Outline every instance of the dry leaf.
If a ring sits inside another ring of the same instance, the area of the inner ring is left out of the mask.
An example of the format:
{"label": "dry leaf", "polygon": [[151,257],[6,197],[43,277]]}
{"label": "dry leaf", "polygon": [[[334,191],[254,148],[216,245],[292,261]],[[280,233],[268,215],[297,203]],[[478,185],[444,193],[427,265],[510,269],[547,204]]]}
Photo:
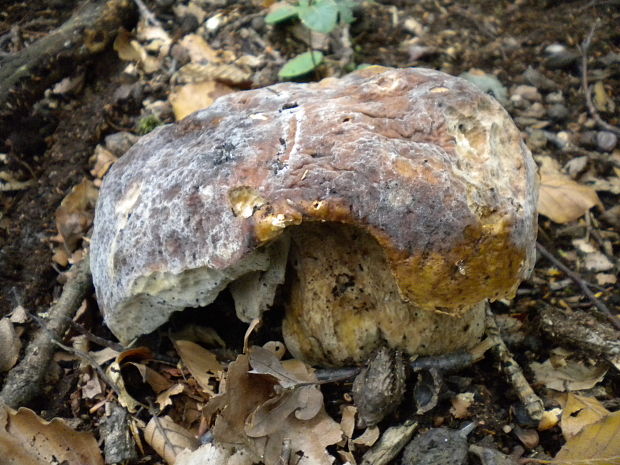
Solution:
{"label": "dry leaf", "polygon": [[189,63],[181,68],[177,75],[177,82],[192,83],[209,81],[214,80],[233,86],[243,87],[251,83],[252,73],[243,69],[238,66],[230,64],[205,64]]}
{"label": "dry leaf", "polygon": [[247,355],[239,355],[235,361],[229,365],[226,377],[226,392],[208,402],[205,414],[208,418],[210,411],[221,408],[221,412],[216,419],[213,431],[215,439],[223,443],[248,443],[244,430],[246,418],[255,408],[274,396],[274,387],[277,383],[271,377],[263,376],[249,373],[249,360]]}
{"label": "dry leaf", "polygon": [[562,404],[564,409],[561,421],[561,426],[562,432],[566,440],[579,433],[585,427],[600,420],[610,413],[595,397],[588,397],[567,393]]}
{"label": "dry leaf", "polygon": [[109,169],[112,164],[119,159],[111,152],[102,146],[100,145],[96,145],[94,153],[90,160],[94,160],[94,167],[89,171],[93,176],[99,179],[103,178]]}
{"label": "dry leaf", "polygon": [[214,396],[213,385],[211,384],[214,379],[220,379],[223,372],[223,367],[212,352],[193,342],[182,340],[176,340],[174,343],[176,350],[184,364],[198,383],[205,393]]}
{"label": "dry leaf", "polygon": [[114,381],[120,392],[118,399],[119,403],[131,413],[135,413],[141,404],[129,394],[125,386],[125,383],[121,372],[121,368],[118,359],[108,366],[106,373],[113,383]]}
{"label": "dry leaf", "polygon": [[286,439],[290,440],[290,445],[292,454],[302,453],[300,459],[297,463],[299,465],[329,465],[333,463],[334,459],[325,449],[329,446],[335,444],[342,439],[342,432],[338,423],[331,419],[323,409],[319,414],[309,421],[298,420],[293,416],[289,417],[288,424],[285,430],[286,434]]}
{"label": "dry leaf", "polygon": [[251,452],[237,445],[234,448],[215,443],[210,443],[201,446],[193,452],[185,451],[181,452],[177,457],[175,465],[252,465],[261,462],[259,458],[253,456]]}
{"label": "dry leaf", "polygon": [[191,62],[194,63],[208,62],[215,63],[219,61],[216,51],[210,47],[203,37],[197,34],[188,34],[179,42],[187,51],[190,57]]}
{"label": "dry leaf", "polygon": [[353,443],[357,445],[361,445],[369,447],[373,446],[380,437],[380,429],[376,426],[368,428],[359,436],[353,440]]}
{"label": "dry leaf", "polygon": [[109,347],[104,348],[98,351],[92,351],[88,353],[98,365],[102,365],[106,363],[111,360],[115,359],[119,354],[119,352]]}
{"label": "dry leaf", "polygon": [[170,380],[151,368],[143,364],[133,362],[129,362],[128,365],[134,366],[138,371],[142,377],[142,381],[148,384],[153,390],[157,394],[162,392],[171,387],[173,383]]}
{"label": "dry leaf", "polygon": [[0,372],[5,372],[9,370],[14,366],[18,359],[21,346],[21,342],[15,331],[13,324],[8,317],[0,319]]}
{"label": "dry leaf", "polygon": [[562,173],[556,161],[549,157],[539,157],[541,179],[538,206],[538,212],[546,216],[556,223],[566,223],[578,219],[594,206],[599,206],[602,210],[603,206],[596,192],[593,188],[576,182],[566,175]]}
{"label": "dry leaf", "polygon": [[471,414],[469,410],[474,400],[474,394],[469,392],[465,393],[461,393],[457,395],[451,400],[452,406],[450,409],[450,413],[456,418],[459,419],[468,418]]}
{"label": "dry leaf", "polygon": [[620,420],[620,411],[609,414],[599,421],[583,428],[580,433],[570,438],[557,454],[552,463],[559,465],[569,465],[573,464],[578,465],[584,464],[593,465],[608,465],[620,463]]}
{"label": "dry leaf", "polygon": [[13,310],[10,315],[10,321],[14,324],[23,324],[27,322],[28,320],[28,315],[26,309],[21,305],[17,305]]}
{"label": "dry leaf", "polygon": [[296,365],[289,364],[288,369],[283,366],[284,362],[280,362],[279,358],[271,351],[262,347],[254,346],[249,350],[249,358],[252,369],[251,373],[267,375],[274,377],[283,388],[287,389],[307,382],[313,381],[316,379],[305,377],[300,378],[290,371],[296,366],[299,370],[299,364],[305,367],[303,362],[296,361]]}
{"label": "dry leaf", "polygon": [[169,96],[169,100],[172,106],[177,121],[198,110],[209,107],[218,97],[228,94],[234,91],[231,87],[216,81],[212,80],[203,82],[187,84],[176,88]]}
{"label": "dry leaf", "polygon": [[90,180],[84,178],[81,183],[73,187],[71,191],[62,201],[55,214],[56,218],[56,224],[58,231],[64,242],[67,251],[71,252],[75,250],[79,242],[83,236],[88,230],[92,223],[94,215],[94,207],[96,203],[99,191]]}
{"label": "dry leaf", "polygon": [[168,464],[173,465],[175,462],[178,454],[185,450],[194,451],[199,447],[200,443],[191,432],[177,424],[168,416],[151,418],[144,431],[144,437],[146,441]]}
{"label": "dry leaf", "polygon": [[76,432],[59,419],[45,421],[29,409],[23,408],[15,411],[0,403],[0,463],[4,464],[29,465],[48,465],[52,463],[62,463],[66,465],[100,465],[104,464],[97,442],[91,432]]}
{"label": "dry leaf", "polygon": [[355,416],[357,412],[357,407],[350,405],[346,405],[342,410],[342,416],[340,426],[346,438],[352,438],[355,427]]}
{"label": "dry leaf", "polygon": [[[253,357],[254,371],[249,373],[249,355],[240,355],[234,363],[230,365],[226,380],[226,393],[208,402],[206,416],[210,411],[222,409],[213,429],[215,439],[222,443],[245,444],[258,456],[263,457],[263,462],[267,465],[273,465],[277,462],[285,442],[289,445],[292,454],[302,455],[298,464],[313,465],[329,465],[335,459],[326,452],[326,447],[340,441],[342,434],[340,426],[329,417],[323,408],[321,391],[313,386],[299,386],[295,389],[282,390],[275,380],[294,385],[298,385],[297,375],[287,371],[277,358],[274,353],[261,347],[253,347],[250,352]],[[305,367],[301,371],[299,363],[291,364],[302,377],[312,376],[309,368]]]}
{"label": "dry leaf", "polygon": [[26,189],[36,183],[32,180],[24,181],[24,182],[16,180],[11,173],[4,171],[0,171],[0,192],[17,191]]}
{"label": "dry leaf", "polygon": [[323,405],[323,397],[321,392],[316,386],[301,386],[291,390],[284,390],[281,395],[271,398],[255,409],[249,416],[246,421],[245,432],[249,437],[256,437],[267,436],[281,429],[291,414],[294,413],[295,417],[301,420],[309,420],[315,417],[319,412]]}
{"label": "dry leaf", "polygon": [[171,397],[180,394],[184,391],[185,387],[183,384],[178,383],[173,385],[167,389],[159,393],[156,399],[156,403],[159,404],[161,410],[170,405],[172,405]]}
{"label": "dry leaf", "polygon": [[562,414],[562,409],[558,408],[556,408],[543,412],[543,415],[538,425],[538,431],[545,431],[550,429],[556,426],[559,422],[560,415]]}
{"label": "dry leaf", "polygon": [[529,365],[534,373],[537,382],[543,384],[548,388],[563,392],[570,391],[588,389],[594,386],[603,379],[608,370],[606,366],[601,366],[587,367],[583,363],[568,359],[565,363],[565,366],[554,366],[550,359],[542,363],[534,362]]}
{"label": "dry leaf", "polygon": [[116,36],[113,46],[114,50],[117,52],[120,59],[126,61],[137,61],[140,59],[140,55],[136,49],[131,45],[131,35],[125,28],[120,28]]}
{"label": "dry leaf", "polygon": [[96,372],[94,372],[92,376],[86,375],[88,379],[85,384],[81,387],[82,397],[86,399],[93,399],[97,396],[102,394],[104,391],[102,384]]}
{"label": "dry leaf", "polygon": [[[134,61],[139,63],[143,70],[147,73],[151,73],[158,70],[161,65],[161,59],[157,57],[150,55],[147,50],[136,40],[131,39],[131,34],[122,28],[117,35],[113,45],[114,49],[118,54],[120,59],[126,61]],[[163,47],[164,43],[158,43],[156,47],[150,47],[152,48],[156,48],[159,53]]]}

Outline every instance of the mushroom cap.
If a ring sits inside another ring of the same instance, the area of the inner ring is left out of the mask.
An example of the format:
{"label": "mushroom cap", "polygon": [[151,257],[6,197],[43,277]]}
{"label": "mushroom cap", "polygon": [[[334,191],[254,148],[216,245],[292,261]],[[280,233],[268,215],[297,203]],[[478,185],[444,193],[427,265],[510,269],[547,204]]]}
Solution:
{"label": "mushroom cap", "polygon": [[106,323],[123,343],[159,327],[175,311],[209,304],[226,287],[259,285],[269,290],[261,302],[236,308],[241,319],[249,320],[271,305],[276,288],[283,280],[288,244],[285,229],[308,222],[332,222],[355,226],[372,236],[383,249],[402,299],[420,309],[451,314],[467,311],[482,301],[512,296],[521,280],[531,272],[535,252],[537,181],[535,165],[512,120],[500,104],[465,80],[428,69],[370,67],[339,79],[329,78],[310,84],[282,83],[270,87],[227,95],[176,124],[160,127],[144,137],[110,168],[101,189],[91,244],[93,280]]}

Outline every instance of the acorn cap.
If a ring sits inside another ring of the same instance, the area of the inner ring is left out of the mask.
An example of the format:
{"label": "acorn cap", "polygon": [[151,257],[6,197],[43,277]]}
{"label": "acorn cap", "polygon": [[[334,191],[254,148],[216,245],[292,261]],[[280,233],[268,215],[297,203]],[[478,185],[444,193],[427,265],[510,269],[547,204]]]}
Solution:
{"label": "acorn cap", "polygon": [[[381,247],[401,300],[416,309],[458,316],[488,299],[509,298],[533,267],[535,251],[537,188],[536,167],[512,120],[500,104],[465,80],[428,69],[370,67],[339,79],[329,78],[310,84],[281,83],[270,87],[227,95],[176,124],[160,127],[141,139],[111,168],[104,181],[97,206],[91,249],[93,278],[100,307],[111,330],[123,343],[159,327],[174,311],[210,304],[228,285],[235,298],[239,317],[247,322],[272,305],[276,289],[284,282],[290,237],[283,232],[330,222],[358,229]],[[300,234],[293,235],[299,249]]]}

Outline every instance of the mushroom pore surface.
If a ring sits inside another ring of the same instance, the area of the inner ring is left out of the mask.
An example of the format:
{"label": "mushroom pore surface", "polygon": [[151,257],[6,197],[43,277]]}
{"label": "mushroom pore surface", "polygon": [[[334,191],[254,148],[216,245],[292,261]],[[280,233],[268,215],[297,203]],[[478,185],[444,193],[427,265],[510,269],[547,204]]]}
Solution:
{"label": "mushroom pore surface", "polygon": [[379,345],[387,345],[409,353],[434,354],[473,346],[483,330],[483,302],[510,296],[532,267],[535,247],[537,186],[536,167],[512,120],[497,102],[462,79],[433,70],[372,68],[306,85],[289,83],[223,96],[207,109],[146,135],[110,169],[101,189],[91,246],[93,279],[107,326],[125,343],[162,325],[172,313],[188,307],[208,306],[223,289],[230,288],[239,318],[248,322],[273,306],[277,295],[286,311],[282,332],[293,354],[316,364],[335,365],[359,363]]}

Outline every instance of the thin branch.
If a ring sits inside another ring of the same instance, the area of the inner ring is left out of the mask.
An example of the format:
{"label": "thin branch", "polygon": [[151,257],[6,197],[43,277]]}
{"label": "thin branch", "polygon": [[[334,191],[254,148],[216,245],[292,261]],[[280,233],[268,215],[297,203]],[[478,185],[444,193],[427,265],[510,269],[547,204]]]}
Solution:
{"label": "thin branch", "polygon": [[613,315],[609,308],[595,296],[586,283],[580,276],[561,262],[542,245],[537,242],[536,246],[538,251],[548,260],[565,274],[579,286],[583,292],[597,309],[602,312],[615,328],[620,330],[620,321],[617,316]]}
{"label": "thin branch", "polygon": [[89,354],[73,347],[68,346],[60,342],[48,328],[44,320],[36,315],[30,313],[30,317],[34,319],[45,332],[47,332],[52,343],[61,349],[76,356],[96,370],[102,380],[116,393],[117,397],[121,396],[120,388],[112,381],[93,357]]}
{"label": "thin branch", "polygon": [[44,328],[39,329],[28,346],[21,362],[12,369],[7,376],[0,397],[5,403],[13,408],[17,408],[26,404],[39,394],[50,362],[54,352],[54,339],[58,340],[62,338],[68,326],[67,319],[72,317],[90,291],[92,286],[89,254],[84,259],[72,268],[73,274],[64,286],[60,299],[50,308],[48,321]]}
{"label": "thin branch", "polygon": [[600,116],[592,101],[587,75],[588,69],[587,61],[588,59],[588,52],[596,29],[600,21],[598,18],[593,25],[587,37],[582,43],[580,49],[582,57],[582,67],[581,71],[582,75],[582,85],[586,100],[586,103],[588,110],[595,121],[600,127],[617,135],[620,135],[620,128],[612,125],[604,121]]}
{"label": "thin branch", "polygon": [[502,338],[496,322],[495,317],[488,304],[486,306],[486,333],[488,338],[495,344],[494,351],[501,364],[502,370],[515,391],[516,395],[524,406],[530,418],[534,420],[541,420],[544,410],[544,405],[542,401],[533,390],[524,375],[519,365],[514,358]]}

